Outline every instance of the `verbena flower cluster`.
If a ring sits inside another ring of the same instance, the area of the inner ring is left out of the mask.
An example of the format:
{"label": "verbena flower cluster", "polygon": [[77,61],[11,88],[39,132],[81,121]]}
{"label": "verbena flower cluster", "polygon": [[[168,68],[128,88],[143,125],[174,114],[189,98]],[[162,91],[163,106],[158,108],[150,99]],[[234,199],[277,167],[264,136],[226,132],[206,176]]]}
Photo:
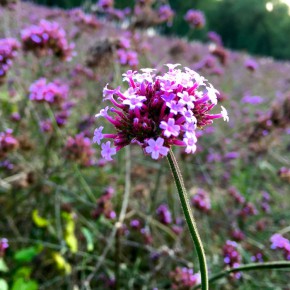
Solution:
{"label": "verbena flower cluster", "polygon": [[192,287],[201,283],[201,278],[199,273],[194,274],[193,269],[188,268],[184,267],[177,267],[175,270],[170,273],[170,277],[172,281],[171,289],[178,290],[188,290],[192,289]]}
{"label": "verbena flower cluster", "polygon": [[3,257],[7,248],[9,247],[8,239],[4,238],[1,238],[0,241],[0,257]]}
{"label": "verbena flower cluster", "polygon": [[50,22],[42,19],[38,25],[33,25],[21,31],[21,35],[23,46],[24,51],[30,51],[34,52],[38,56],[42,56],[50,54],[54,54],[54,55],[62,60],[70,60],[74,54],[73,52],[74,44],[69,44],[66,38],[66,34],[63,28],[56,22]]}
{"label": "verbena flower cluster", "polygon": [[157,208],[156,212],[159,221],[164,224],[167,225],[172,223],[172,218],[171,213],[167,205],[166,204],[162,204]]}
{"label": "verbena flower cluster", "polygon": [[13,131],[10,129],[5,130],[7,131],[1,132],[0,133],[0,158],[2,158],[6,156],[7,154],[8,153],[18,148],[19,147],[19,143],[17,139],[12,135]]}
{"label": "verbena flower cluster", "polygon": [[203,12],[197,10],[189,9],[184,17],[184,18],[192,28],[202,28],[205,24],[205,18]]}
{"label": "verbena flower cluster", "polygon": [[95,29],[100,27],[101,25],[100,20],[99,22],[95,15],[89,14],[85,14],[80,8],[77,8],[70,10],[68,13],[69,16],[73,18],[74,22],[82,28],[84,28],[85,30],[86,27]]}
{"label": "verbena flower cluster", "polygon": [[286,260],[290,260],[290,241],[284,237],[280,234],[275,234],[270,238],[271,244],[272,242],[271,249],[280,249],[284,252],[283,253]]}
{"label": "verbena flower cluster", "polygon": [[15,57],[17,55],[17,51],[20,47],[20,45],[18,41],[12,38],[3,38],[5,39],[0,39],[0,83],[2,82],[11,66],[12,66],[12,61]]}
{"label": "verbena flower cluster", "polygon": [[[224,261],[225,265],[230,267],[231,268],[235,268],[239,267],[242,259],[240,254],[238,251],[237,247],[237,243],[233,241],[227,240],[225,246],[224,244],[223,251]],[[235,272],[237,273],[233,273],[233,277],[237,279],[241,278],[241,273],[239,272]]]}
{"label": "verbena flower cluster", "polygon": [[[227,112],[223,106],[221,113],[215,114],[210,114],[210,112],[217,103],[217,97],[218,91],[203,77],[189,68],[185,68],[184,71],[175,68],[179,65],[168,64],[169,71],[162,75],[158,76],[154,75],[154,69],[142,69],[140,73],[130,70],[123,74],[123,81],[128,82],[129,87],[125,92],[121,92],[120,87],[113,89],[109,89],[107,84],[103,91],[104,99],[110,101],[113,106],[108,106],[101,110],[95,117],[103,117],[115,127],[116,132],[111,134],[103,134],[104,127],[101,126],[95,130],[93,141],[102,147],[101,153],[102,157],[108,160],[112,160],[111,156],[126,145],[133,144],[139,144],[146,154],[150,154],[153,159],[158,159],[167,155],[172,145],[185,146],[185,153],[195,153],[197,140],[195,132],[197,128],[201,128],[212,123],[214,119],[221,118],[228,121]],[[107,141],[102,143],[102,139],[111,139],[114,141]]]}
{"label": "verbena flower cluster", "polygon": [[68,86],[63,84],[59,81],[55,80],[55,81],[49,83],[45,78],[42,78],[32,83],[29,89],[29,99],[36,102],[45,102],[50,104],[61,105],[68,97],[68,90],[69,92]]}
{"label": "verbena flower cluster", "polygon": [[193,206],[199,210],[206,213],[210,211],[211,207],[211,204],[210,199],[208,193],[204,190],[199,188],[196,193],[191,199],[191,202],[192,206]]}
{"label": "verbena flower cluster", "polygon": [[112,187],[108,187],[99,198],[97,201],[97,205],[96,207],[92,212],[92,216],[94,219],[98,219],[101,215],[103,215],[108,219],[115,219],[116,217],[116,213],[113,209],[112,198],[115,192],[115,191]]}
{"label": "verbena flower cluster", "polygon": [[88,166],[92,165],[93,161],[92,162],[92,157],[95,152],[92,146],[90,138],[86,137],[85,137],[83,133],[79,133],[74,137],[69,137],[66,143],[64,152],[67,159],[72,160],[78,163],[83,166]]}
{"label": "verbena flower cluster", "polygon": [[161,5],[158,10],[158,15],[161,23],[166,22],[168,26],[172,25],[173,20],[175,12],[174,14],[174,12],[169,5]]}

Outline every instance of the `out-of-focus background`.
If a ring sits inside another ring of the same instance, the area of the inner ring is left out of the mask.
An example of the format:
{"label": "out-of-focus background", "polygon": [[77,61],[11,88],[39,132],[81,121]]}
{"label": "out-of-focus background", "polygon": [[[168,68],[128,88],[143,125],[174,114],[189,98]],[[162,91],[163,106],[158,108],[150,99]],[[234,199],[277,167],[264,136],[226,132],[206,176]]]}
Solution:
{"label": "out-of-focus background", "polygon": [[[205,41],[208,31],[215,31],[221,35],[225,46],[234,49],[246,51],[258,55],[272,56],[278,59],[290,59],[290,45],[288,38],[290,23],[290,0],[276,0],[272,1],[264,0],[194,0],[187,1],[177,0],[172,0],[168,3],[176,13],[174,18],[173,23],[170,27],[163,26],[160,31],[168,35],[174,35]],[[189,9],[194,9],[203,11],[207,20],[202,30],[193,30],[185,23],[184,16]],[[93,5],[94,1],[68,0],[55,1],[53,0],[40,0],[33,2],[53,7],[60,7],[68,9],[82,5],[86,7]],[[117,0],[114,5],[119,8],[134,7],[135,0]]]}

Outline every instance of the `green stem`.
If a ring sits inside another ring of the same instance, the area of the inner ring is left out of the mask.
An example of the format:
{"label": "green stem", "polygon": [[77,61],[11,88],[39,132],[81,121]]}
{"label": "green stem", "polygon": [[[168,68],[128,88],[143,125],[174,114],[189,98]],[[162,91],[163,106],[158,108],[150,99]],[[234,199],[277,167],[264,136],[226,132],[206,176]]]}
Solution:
{"label": "green stem", "polygon": [[[276,262],[254,263],[249,264],[240,266],[240,267],[228,269],[217,274],[212,276],[209,280],[209,283],[213,283],[213,282],[222,278],[230,274],[230,273],[248,271],[252,270],[271,269],[277,269],[290,268],[290,261],[278,261]],[[197,285],[192,289],[197,289],[202,285]]]}
{"label": "green stem", "polygon": [[202,290],[208,290],[208,277],[206,261],[205,255],[203,247],[198,231],[191,209],[188,196],[186,191],[181,173],[174,155],[171,149],[167,156],[170,167],[176,184],[180,200],[185,217],[192,238],[197,252],[200,266],[201,278],[201,284]]}

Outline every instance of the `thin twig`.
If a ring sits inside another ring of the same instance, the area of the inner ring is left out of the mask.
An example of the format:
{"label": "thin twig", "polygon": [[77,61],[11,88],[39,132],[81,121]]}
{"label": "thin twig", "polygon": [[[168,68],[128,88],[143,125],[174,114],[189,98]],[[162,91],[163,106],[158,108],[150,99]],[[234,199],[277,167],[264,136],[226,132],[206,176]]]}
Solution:
{"label": "thin twig", "polygon": [[121,228],[125,218],[129,200],[129,196],[131,185],[131,167],[130,150],[128,146],[125,149],[125,168],[126,172],[125,177],[125,187],[123,201],[120,213],[118,220],[115,224],[113,229],[108,239],[108,242],[106,247],[103,252],[101,257],[98,260],[98,262],[95,267],[93,272],[91,273],[90,274],[84,282],[84,286],[88,289],[89,289],[89,285],[91,281],[103,263],[107,255],[113,244],[115,235],[116,235],[118,229]]}

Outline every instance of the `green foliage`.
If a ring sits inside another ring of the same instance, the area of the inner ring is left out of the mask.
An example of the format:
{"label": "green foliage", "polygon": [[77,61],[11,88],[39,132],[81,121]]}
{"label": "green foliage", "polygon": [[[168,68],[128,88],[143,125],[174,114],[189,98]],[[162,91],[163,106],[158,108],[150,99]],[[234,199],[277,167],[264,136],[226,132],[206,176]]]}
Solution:
{"label": "green foliage", "polygon": [[25,248],[20,250],[15,253],[14,258],[17,262],[29,262],[33,260],[40,252],[42,248],[38,246],[33,246],[31,247]]}
{"label": "green foliage", "polygon": [[0,279],[0,290],[8,290],[8,286],[7,282],[3,279]]}

